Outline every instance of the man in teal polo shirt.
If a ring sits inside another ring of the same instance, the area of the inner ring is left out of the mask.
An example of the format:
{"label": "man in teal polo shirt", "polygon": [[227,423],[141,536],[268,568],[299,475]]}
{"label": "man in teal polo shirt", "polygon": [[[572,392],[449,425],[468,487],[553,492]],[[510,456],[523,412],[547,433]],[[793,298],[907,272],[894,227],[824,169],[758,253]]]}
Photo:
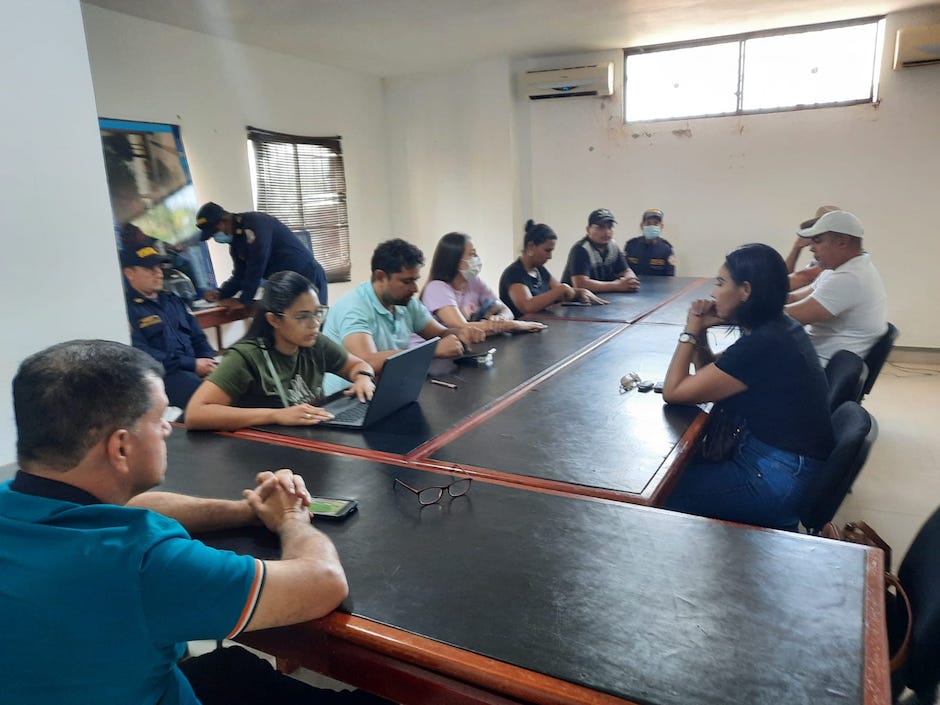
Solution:
{"label": "man in teal polo shirt", "polygon": [[[312,526],[306,507],[310,500],[301,477],[285,469],[258,474],[256,487],[245,490],[241,500],[215,500],[151,491],[165,476],[170,425],[162,418],[167,408],[161,365],[143,351],[111,341],[79,340],[53,346],[24,360],[13,382],[19,469],[12,481],[0,483],[0,563],[3,567],[0,613],[4,615],[5,650],[0,665],[3,701],[20,705],[159,703],[163,705],[234,705],[248,702],[343,703],[379,702],[369,694],[323,691],[278,674],[263,660],[236,646],[177,663],[189,640],[230,638],[238,633],[306,621],[329,613],[347,596],[347,581],[332,541]],[[261,523],[278,536],[284,559],[270,562],[213,548],[191,538],[188,532],[202,532]]]}
{"label": "man in teal polo shirt", "polygon": [[[382,243],[375,249],[371,262],[372,278],[341,298],[331,307],[323,332],[325,336],[341,344],[351,353],[367,361],[379,375],[387,358],[408,347],[412,336],[416,334],[426,340],[437,336],[441,338],[436,348],[436,357],[451,358],[464,354],[464,346],[485,339],[485,333],[477,328],[448,329],[434,319],[426,307],[416,297],[421,267],[424,263],[423,253],[415,246],[401,239],[394,239]],[[330,394],[348,386],[349,382],[329,373],[324,379],[324,392]]]}

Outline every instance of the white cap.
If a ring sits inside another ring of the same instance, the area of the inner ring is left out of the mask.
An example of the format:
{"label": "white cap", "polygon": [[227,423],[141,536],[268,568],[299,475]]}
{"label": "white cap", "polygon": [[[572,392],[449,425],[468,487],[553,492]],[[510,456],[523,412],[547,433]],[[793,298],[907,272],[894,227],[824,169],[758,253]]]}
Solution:
{"label": "white cap", "polygon": [[798,231],[798,236],[804,238],[810,238],[824,233],[831,232],[844,234],[859,238],[863,238],[864,230],[859,219],[853,214],[847,211],[835,210],[823,214],[812,226]]}

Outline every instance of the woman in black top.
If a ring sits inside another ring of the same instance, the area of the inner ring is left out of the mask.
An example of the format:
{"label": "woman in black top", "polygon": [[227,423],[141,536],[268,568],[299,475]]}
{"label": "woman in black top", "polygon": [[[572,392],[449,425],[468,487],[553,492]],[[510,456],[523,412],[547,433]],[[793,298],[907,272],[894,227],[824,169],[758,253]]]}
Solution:
{"label": "woman in black top", "polygon": [[[822,465],[834,445],[826,380],[811,342],[802,327],[783,312],[789,286],[786,266],[777,251],[763,244],[749,244],[730,252],[719,271],[712,298],[693,302],[666,377],[663,392],[666,402],[686,404],[717,402],[742,422],[734,445],[726,461],[706,462],[699,455],[686,469],[665,506],[670,509],[775,528],[796,528],[799,521],[799,507],[810,476]],[[707,343],[707,328],[731,323],[740,327],[741,337],[720,356],[713,354]],[[689,363],[695,364],[696,374],[689,374]]]}
{"label": "woman in black top", "polygon": [[504,270],[499,283],[499,297],[510,309],[515,317],[540,311],[558,302],[578,300],[584,303],[607,304],[587,289],[574,288],[555,279],[544,266],[550,260],[557,241],[557,235],[548,225],[536,223],[531,219],[526,222],[522,256]]}

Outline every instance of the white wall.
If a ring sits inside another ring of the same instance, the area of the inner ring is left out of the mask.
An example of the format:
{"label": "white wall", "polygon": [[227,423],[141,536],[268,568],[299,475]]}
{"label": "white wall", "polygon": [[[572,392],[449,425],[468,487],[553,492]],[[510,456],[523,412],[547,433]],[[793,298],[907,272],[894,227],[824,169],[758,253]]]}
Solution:
{"label": "white wall", "polygon": [[[884,62],[881,73],[882,104],[748,116],[623,125],[621,81],[613,98],[579,98],[531,102],[517,97],[516,111],[528,115],[531,181],[527,184],[534,218],[551,224],[560,235],[559,248],[563,253],[584,230],[586,214],[593,208],[607,206],[619,217],[618,240],[622,243],[636,232],[642,210],[655,206],[665,210],[665,236],[677,247],[680,274],[713,276],[726,251],[745,242],[764,241],[788,252],[797,223],[812,216],[818,205],[834,203],[858,214],[866,228],[865,242],[884,278],[889,296],[889,318],[902,329],[901,346],[940,347],[934,304],[940,293],[935,264],[940,260],[940,202],[937,193],[940,144],[940,65],[892,71],[895,30],[899,27],[940,22],[940,8],[888,16]],[[611,60],[622,69],[622,54],[619,50],[587,57]],[[517,70],[545,67],[545,59],[518,65]],[[554,267],[558,275],[564,264],[556,259]]]}
{"label": "white wall", "polygon": [[39,0],[5,5],[0,31],[0,93],[3,97],[3,129],[0,133],[0,151],[4,156],[0,178],[0,211],[3,215],[0,298],[3,302],[3,343],[0,347],[0,467],[15,459],[15,438],[10,383],[22,358],[53,343],[74,338],[102,338],[129,341],[111,220],[111,213],[79,0]]}
{"label": "white wall", "polygon": [[[386,178],[384,113],[382,87],[379,79],[133,17],[84,4],[83,11],[97,107],[99,116],[179,124],[199,201],[214,200],[230,211],[253,209],[245,129],[246,125],[293,134],[320,136],[342,135],[347,182],[354,283],[368,276],[369,257],[376,243],[385,237],[389,220]],[[231,266],[226,247],[211,244],[217,275],[225,279]],[[335,300],[349,285],[330,285],[331,298]]]}
{"label": "white wall", "polygon": [[511,72],[508,60],[495,60],[476,63],[459,72],[385,79],[389,143],[389,180],[391,191],[391,228],[388,235],[407,239],[423,249],[428,266],[440,236],[454,230],[469,233],[484,263],[483,277],[495,288],[502,270],[515,256],[514,233],[522,230],[522,221],[518,221],[519,178],[517,172],[518,159],[515,153]]}

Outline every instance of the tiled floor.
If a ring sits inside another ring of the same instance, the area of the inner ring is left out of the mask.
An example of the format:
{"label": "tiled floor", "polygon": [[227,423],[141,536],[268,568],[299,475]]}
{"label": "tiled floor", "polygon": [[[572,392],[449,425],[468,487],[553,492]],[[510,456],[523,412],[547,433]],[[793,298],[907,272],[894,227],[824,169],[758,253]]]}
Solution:
{"label": "tiled floor", "polygon": [[897,568],[913,538],[926,519],[940,504],[940,372],[940,365],[888,363],[883,369],[870,394],[862,403],[879,424],[879,434],[866,464],[836,516],[838,522],[862,519],[875,528],[893,549],[893,571]]}

